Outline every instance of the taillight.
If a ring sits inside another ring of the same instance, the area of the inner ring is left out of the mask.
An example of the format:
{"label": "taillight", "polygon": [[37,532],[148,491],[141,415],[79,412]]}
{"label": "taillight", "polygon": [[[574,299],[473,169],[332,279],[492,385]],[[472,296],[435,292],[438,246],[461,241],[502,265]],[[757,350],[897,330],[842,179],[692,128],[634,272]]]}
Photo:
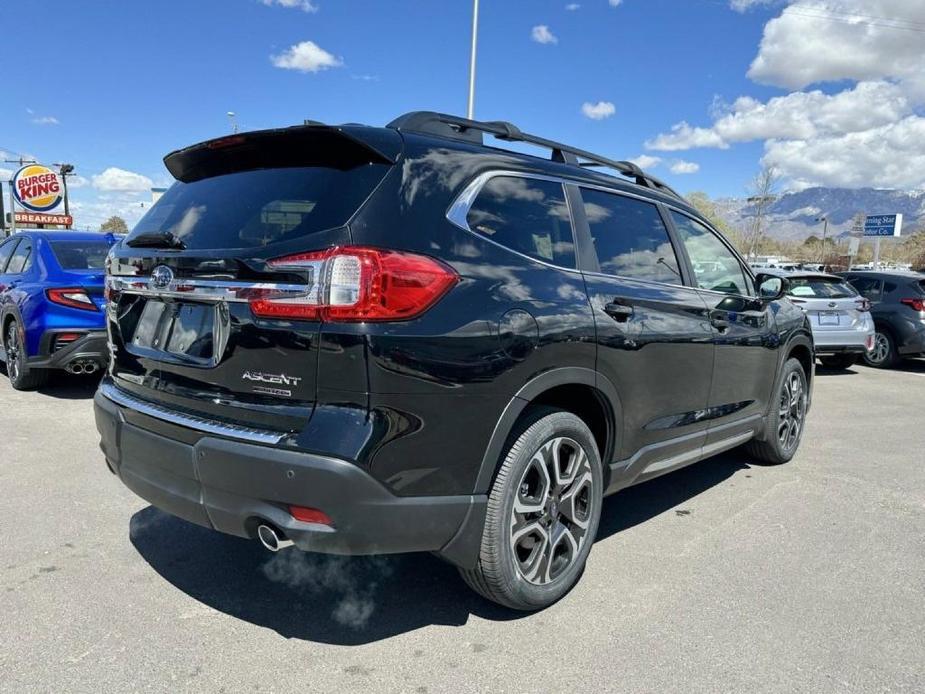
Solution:
{"label": "taillight", "polygon": [[921,312],[925,311],[925,299],[921,298],[904,298],[899,300],[901,303],[911,307],[914,311]]}
{"label": "taillight", "polygon": [[861,298],[856,299],[857,310],[863,312],[869,312],[871,308],[871,302],[866,298],[861,297]]}
{"label": "taillight", "polygon": [[46,290],[46,295],[49,300],[54,303],[70,307],[84,310],[97,311],[98,309],[84,289],[78,287],[76,288],[55,288]]}
{"label": "taillight", "polygon": [[451,268],[430,257],[391,250],[349,246],[287,256],[270,261],[269,265],[275,269],[311,270],[311,284],[302,292],[294,292],[290,284],[279,288],[256,288],[249,293],[249,302],[254,315],[270,318],[311,319],[335,322],[396,321],[411,319],[425,312],[456,283],[458,276]]}

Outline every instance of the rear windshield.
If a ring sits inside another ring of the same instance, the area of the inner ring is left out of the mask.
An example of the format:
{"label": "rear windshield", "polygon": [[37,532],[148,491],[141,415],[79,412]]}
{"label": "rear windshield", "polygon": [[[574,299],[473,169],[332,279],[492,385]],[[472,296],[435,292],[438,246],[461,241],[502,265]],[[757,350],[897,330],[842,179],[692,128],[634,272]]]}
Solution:
{"label": "rear windshield", "polygon": [[317,232],[345,224],[390,168],[383,164],[366,164],[345,170],[321,167],[299,167],[250,170],[206,178],[188,183],[176,182],[140,221],[126,239],[128,245],[139,235],[168,231],[181,240],[188,249],[250,248],[299,239]]}
{"label": "rear windshield", "polygon": [[857,292],[846,281],[838,279],[815,277],[799,277],[790,279],[790,294],[797,297],[820,298],[844,298],[857,296]]}
{"label": "rear windshield", "polygon": [[65,270],[103,269],[106,257],[111,247],[108,241],[104,239],[97,240],[63,240],[50,242],[52,250],[60,266]]}

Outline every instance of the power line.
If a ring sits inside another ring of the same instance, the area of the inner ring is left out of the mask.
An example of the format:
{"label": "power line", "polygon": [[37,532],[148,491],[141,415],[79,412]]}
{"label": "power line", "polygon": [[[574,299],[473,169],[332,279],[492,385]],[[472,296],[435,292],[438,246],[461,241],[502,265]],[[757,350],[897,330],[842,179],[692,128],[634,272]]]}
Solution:
{"label": "power line", "polygon": [[855,26],[867,26],[908,31],[919,33],[925,33],[925,25],[911,20],[905,20],[859,14],[851,12],[837,12],[829,10],[817,10],[800,6],[790,6],[784,10],[781,16],[793,15],[839,22]]}

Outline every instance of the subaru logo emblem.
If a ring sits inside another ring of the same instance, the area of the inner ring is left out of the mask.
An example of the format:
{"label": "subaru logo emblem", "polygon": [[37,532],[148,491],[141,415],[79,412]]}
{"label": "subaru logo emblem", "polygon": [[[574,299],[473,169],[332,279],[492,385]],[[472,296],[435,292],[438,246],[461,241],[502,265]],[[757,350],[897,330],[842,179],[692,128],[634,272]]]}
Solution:
{"label": "subaru logo emblem", "polygon": [[172,270],[168,267],[164,265],[158,265],[152,272],[150,282],[151,286],[156,289],[165,289],[170,285],[174,277]]}

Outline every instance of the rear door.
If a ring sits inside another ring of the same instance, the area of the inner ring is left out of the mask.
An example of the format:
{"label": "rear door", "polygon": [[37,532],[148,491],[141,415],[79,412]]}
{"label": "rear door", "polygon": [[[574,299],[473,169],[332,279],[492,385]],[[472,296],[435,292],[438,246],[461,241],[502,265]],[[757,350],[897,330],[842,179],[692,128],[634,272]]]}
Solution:
{"label": "rear door", "polygon": [[303,128],[294,133],[270,131],[216,141],[168,156],[166,165],[179,179],[115,250],[110,269],[108,319],[114,355],[110,373],[118,385],[141,398],[235,424],[288,431],[301,429],[312,414],[315,398],[320,323],[314,310],[322,262],[312,253],[351,242],[347,223],[391,167],[380,153],[332,128]]}
{"label": "rear door", "polygon": [[623,403],[623,424],[620,435],[618,457],[631,460],[627,474],[633,476],[655,462],[671,460],[673,455],[695,449],[703,442],[707,423],[704,418],[713,370],[712,334],[704,302],[696,290],[685,286],[681,263],[658,205],[637,197],[581,187],[578,221],[585,217],[598,267],[584,269],[585,279],[595,319],[598,344],[597,369],[614,383]]}

